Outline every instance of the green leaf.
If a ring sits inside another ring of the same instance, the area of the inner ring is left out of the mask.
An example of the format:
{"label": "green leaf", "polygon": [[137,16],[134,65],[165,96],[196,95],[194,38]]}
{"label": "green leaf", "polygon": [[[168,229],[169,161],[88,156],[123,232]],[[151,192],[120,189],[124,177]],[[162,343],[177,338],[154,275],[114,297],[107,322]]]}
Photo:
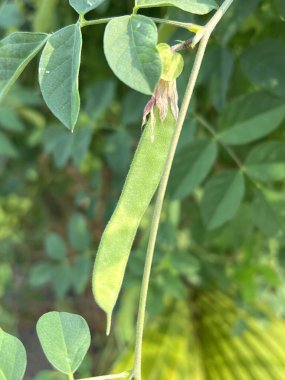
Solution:
{"label": "green leaf", "polygon": [[1,132],[0,133],[0,157],[3,156],[3,157],[14,158],[18,156],[17,150],[16,149],[10,140],[10,139],[7,138],[6,135]]}
{"label": "green leaf", "polygon": [[82,257],[78,257],[74,263],[74,264],[72,268],[72,274],[73,285],[74,289],[77,294],[82,294],[86,287],[89,280],[91,279],[92,267],[89,257],[84,256]]}
{"label": "green leaf", "polygon": [[0,101],[7,92],[8,92],[10,88],[18,78],[28,64],[43,46],[47,39],[47,35],[43,33],[16,32],[0,41],[0,64],[1,68],[0,73]]}
{"label": "green leaf", "polygon": [[55,260],[62,260],[65,258],[67,249],[64,241],[58,234],[54,233],[50,233],[47,237],[45,241],[45,251],[47,255],[51,258]]}
{"label": "green leaf", "polygon": [[230,82],[234,65],[234,59],[233,54],[231,50],[224,46],[214,46],[209,49],[205,57],[205,61],[202,67],[201,73],[199,81],[208,86],[210,95],[213,103],[216,108],[219,112],[223,109],[226,103],[228,89]]}
{"label": "green leaf", "polygon": [[51,277],[52,275],[52,283],[53,289],[58,299],[62,299],[67,293],[70,289],[72,285],[72,280],[73,276],[70,265],[66,263],[61,264],[53,267],[52,270]]}
{"label": "green leaf", "polygon": [[18,4],[13,3],[6,1],[1,1],[0,10],[0,28],[4,29],[13,28],[19,28],[20,26],[23,22],[24,21],[22,16],[19,10],[19,8]]}
{"label": "green leaf", "polygon": [[78,81],[81,58],[82,40],[82,36],[80,27],[77,23],[76,25],[70,25],[56,32],[49,38],[41,56],[39,67],[39,80],[42,93],[46,103],[55,116],[68,128],[73,130],[78,118],[80,107],[80,97],[78,87]]}
{"label": "green leaf", "polygon": [[130,164],[131,158],[132,140],[130,135],[126,130],[119,129],[109,137],[104,145],[104,151],[106,160],[115,174],[124,177],[128,170]]}
{"label": "green leaf", "polygon": [[89,328],[85,320],[79,315],[62,312],[49,312],[40,318],[37,324],[37,332],[41,345],[46,356],[50,363],[58,370],[63,373],[68,374],[74,373],[78,368],[82,362],[89,348],[91,339]]}
{"label": "green leaf", "polygon": [[70,5],[76,10],[76,12],[82,15],[83,15],[92,10],[96,8],[106,1],[107,0],[69,0]]}
{"label": "green leaf", "polygon": [[237,171],[228,171],[226,172],[222,172],[214,176],[207,182],[201,203],[201,212],[204,224],[210,230],[218,227],[222,225],[233,218],[237,212],[239,208],[244,195],[245,187],[243,175]]}
{"label": "green leaf", "polygon": [[268,236],[280,239],[285,242],[285,218],[283,210],[285,209],[285,198],[283,193],[276,192],[265,189],[261,189],[256,192],[254,200],[252,204],[252,212],[254,223],[262,232]]}
{"label": "green leaf", "polygon": [[22,380],[25,372],[27,363],[26,352],[24,347],[22,343],[15,337],[6,333],[0,328],[0,380]]}
{"label": "green leaf", "polygon": [[199,186],[206,177],[216,159],[217,153],[217,143],[211,140],[198,140],[184,146],[178,151],[174,161],[172,173],[169,184],[169,190],[172,197],[175,198],[181,199],[188,195]]}
{"label": "green leaf", "polygon": [[265,92],[259,92],[257,93],[248,94],[233,101],[223,112],[220,119],[219,126],[222,130],[219,134],[220,138],[225,144],[234,145],[242,145],[254,141],[263,137],[270,133],[279,127],[285,116],[285,105],[284,101],[273,96]]}
{"label": "green leaf", "polygon": [[81,214],[77,213],[70,218],[68,226],[68,234],[69,240],[74,249],[75,249],[81,252],[87,250],[90,244],[91,238],[86,221],[86,220]]}
{"label": "green leaf", "polygon": [[254,45],[251,45],[244,53],[241,60],[244,71],[248,78],[254,83],[271,91],[279,96],[285,97],[285,43],[280,40],[275,40],[266,40],[260,41]]}
{"label": "green leaf", "polygon": [[0,106],[0,126],[8,130],[14,131],[17,132],[22,132],[24,129],[24,125],[16,112],[12,107],[6,106]]}
{"label": "green leaf", "polygon": [[46,284],[51,280],[53,267],[48,263],[46,262],[42,262],[32,267],[29,278],[29,284],[33,287],[41,287]]}
{"label": "green leaf", "polygon": [[238,31],[245,25],[246,21],[249,16],[253,15],[261,0],[239,0],[238,2],[234,1],[230,8],[223,17],[223,22],[219,23],[215,31],[215,37],[219,41],[219,45],[224,47],[229,46],[229,42],[231,38],[235,36]]}
{"label": "green leaf", "polygon": [[253,148],[247,157],[245,164],[247,172],[254,178],[258,180],[266,182],[269,181],[279,181],[285,179],[285,142],[271,141],[260,144]]}
{"label": "green leaf", "polygon": [[153,92],[161,76],[162,68],[160,57],[156,47],[158,39],[158,35],[156,26],[152,20],[147,17],[139,15],[133,15],[131,16],[125,16],[116,18],[109,22],[106,28],[104,39],[104,49],[107,60],[111,68],[117,77],[127,85],[132,88],[140,92],[151,95]]}
{"label": "green leaf", "polygon": [[218,7],[216,1],[212,0],[187,0],[189,1],[181,0],[136,0],[135,5],[136,3],[136,8],[146,8],[153,7],[170,6],[174,6],[188,12],[196,14],[206,14]]}
{"label": "green leaf", "polygon": [[44,149],[47,153],[52,154],[53,160],[56,167],[61,168],[65,166],[71,158],[76,166],[79,166],[86,155],[90,144],[92,139],[92,130],[86,127],[78,130],[71,134],[65,129],[58,128],[58,124],[50,127],[45,130],[44,135],[43,144],[44,142]]}

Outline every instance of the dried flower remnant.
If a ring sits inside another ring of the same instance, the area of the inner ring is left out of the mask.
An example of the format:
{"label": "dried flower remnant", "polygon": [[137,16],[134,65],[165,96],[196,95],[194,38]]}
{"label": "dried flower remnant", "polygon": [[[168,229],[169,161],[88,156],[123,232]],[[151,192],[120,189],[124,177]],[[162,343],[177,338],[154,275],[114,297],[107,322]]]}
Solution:
{"label": "dried flower remnant", "polygon": [[178,53],[174,52],[169,45],[163,43],[158,45],[157,47],[159,51],[162,62],[162,73],[161,78],[156,88],[154,93],[149,101],[146,105],[144,110],[142,126],[146,125],[149,119],[151,130],[151,140],[154,141],[154,133],[156,122],[154,111],[155,107],[157,108],[160,120],[164,121],[170,109],[175,119],[177,120],[179,112],[178,103],[178,96],[176,80],[181,73],[183,69],[184,64],[182,56]]}

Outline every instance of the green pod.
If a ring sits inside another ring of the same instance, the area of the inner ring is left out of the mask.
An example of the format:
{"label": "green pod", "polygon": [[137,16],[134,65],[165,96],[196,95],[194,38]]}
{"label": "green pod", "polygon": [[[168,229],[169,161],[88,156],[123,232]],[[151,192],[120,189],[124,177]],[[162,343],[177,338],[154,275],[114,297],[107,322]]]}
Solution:
{"label": "green pod", "polygon": [[107,335],[110,331],[112,312],[116,303],[122,284],[126,267],[132,246],[138,227],[145,212],[148,207],[159,184],[167,157],[171,141],[176,124],[176,121],[170,109],[164,122],[160,121],[157,110],[154,111],[156,122],[154,137],[152,141],[152,129],[149,121],[145,128],[136,151],[119,200],[116,208],[102,236],[94,266],[93,279],[93,291],[96,302],[107,313]]}

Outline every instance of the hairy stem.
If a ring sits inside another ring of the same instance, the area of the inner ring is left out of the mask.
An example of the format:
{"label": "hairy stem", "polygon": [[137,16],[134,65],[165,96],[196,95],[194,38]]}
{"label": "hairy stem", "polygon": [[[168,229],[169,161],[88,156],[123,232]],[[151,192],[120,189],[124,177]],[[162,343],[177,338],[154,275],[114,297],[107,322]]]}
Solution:
{"label": "hairy stem", "polygon": [[196,33],[202,29],[203,27],[199,25],[192,23],[188,23],[171,20],[151,17],[152,20],[157,23],[165,24],[186,29],[194,33]]}
{"label": "hairy stem", "polygon": [[109,18],[105,18],[93,20],[86,20],[83,18],[80,19],[80,24],[81,28],[88,26],[96,25],[101,24],[106,24],[115,18],[117,17],[111,17]]}
{"label": "hairy stem", "polygon": [[147,296],[155,245],[157,237],[158,230],[162,208],[167,186],[172,165],[179,139],[197,80],[210,36],[217,25],[234,0],[225,0],[224,2],[212,18],[203,29],[195,36],[199,37],[194,41],[193,46],[200,41],[199,47],[183,100],[176,127],[168,155],[158,192],[151,225],[149,241],[147,251],[140,298],[138,315],[136,333],[136,341],[134,365],[134,380],[142,380],[142,346],[146,307]]}

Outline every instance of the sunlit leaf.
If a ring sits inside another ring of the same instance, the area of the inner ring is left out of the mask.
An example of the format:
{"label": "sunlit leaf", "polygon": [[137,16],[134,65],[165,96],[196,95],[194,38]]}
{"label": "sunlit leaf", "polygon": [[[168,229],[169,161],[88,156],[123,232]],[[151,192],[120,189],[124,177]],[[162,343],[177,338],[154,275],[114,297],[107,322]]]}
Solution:
{"label": "sunlit leaf", "polygon": [[104,49],[107,60],[111,68],[118,78],[130,87],[140,92],[147,94],[152,94],[160,78],[162,68],[159,54],[156,46],[158,38],[157,29],[153,21],[147,17],[139,15],[133,15],[131,16],[124,16],[116,18],[109,22],[106,28],[104,39]]}
{"label": "sunlit leaf", "polygon": [[22,380],[26,369],[27,361],[26,352],[24,347],[20,340],[13,336],[6,333],[0,328],[0,380]]}
{"label": "sunlit leaf", "polygon": [[63,373],[68,374],[74,373],[78,368],[82,362],[89,348],[91,339],[89,328],[85,320],[79,315],[67,313],[49,312],[40,318],[37,324],[37,333],[44,352],[48,360],[55,368]]}

